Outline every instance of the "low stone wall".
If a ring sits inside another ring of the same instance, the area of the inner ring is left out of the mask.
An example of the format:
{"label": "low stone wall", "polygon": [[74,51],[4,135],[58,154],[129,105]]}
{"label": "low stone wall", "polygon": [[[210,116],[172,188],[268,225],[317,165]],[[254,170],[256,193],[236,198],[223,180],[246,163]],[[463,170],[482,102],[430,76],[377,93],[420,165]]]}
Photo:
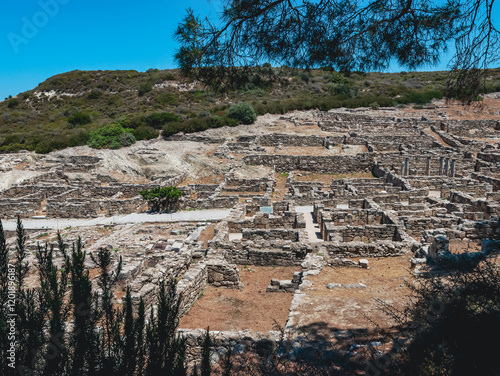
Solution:
{"label": "low stone wall", "polygon": [[411,251],[414,243],[408,242],[377,241],[369,244],[358,242],[351,242],[347,243],[337,242],[323,242],[318,250],[324,251],[330,258],[343,257],[380,257],[399,256]]}
{"label": "low stone wall", "polygon": [[233,248],[225,249],[223,253],[226,260],[230,263],[241,265],[270,266],[295,266],[301,264],[307,253],[307,249],[290,250],[268,249],[260,249],[245,247],[243,249]]}
{"label": "low stone wall", "polygon": [[254,230],[248,229],[244,229],[242,233],[243,233],[243,240],[261,240],[259,239],[268,240],[289,240],[295,242],[299,241],[299,231],[295,230],[282,229],[278,229],[260,230],[261,229]]}
{"label": "low stone wall", "polygon": [[111,215],[126,214],[134,212],[144,205],[144,200],[138,196],[133,198],[120,200],[120,199],[97,200],[80,198],[74,199],[66,198],[64,201],[57,197],[53,198],[47,200],[46,211],[47,217],[54,218],[87,218],[96,217],[102,215]]}
{"label": "low stone wall", "polygon": [[261,135],[258,140],[259,144],[263,146],[275,146],[279,144],[286,146],[315,147],[323,146],[325,142],[325,137],[313,135],[309,136],[305,136],[285,134],[272,133],[267,135]]}
{"label": "low stone wall", "polygon": [[287,172],[291,170],[298,170],[314,172],[329,173],[340,173],[367,172],[371,171],[374,164],[374,156],[368,153],[364,153],[353,156],[343,155],[321,156],[315,156],[305,155],[301,156],[285,155],[263,155],[257,154],[245,156],[243,160],[246,165],[258,165],[275,166],[276,172]]}
{"label": "low stone wall", "polygon": [[35,193],[21,198],[0,198],[0,218],[11,218],[17,216],[24,217],[22,218],[33,216],[37,210],[41,210],[41,200],[40,195]]}
{"label": "low stone wall", "polygon": [[302,272],[294,272],[293,278],[290,280],[285,280],[271,279],[271,283],[267,286],[266,292],[284,292],[293,293],[298,288],[302,281]]}
{"label": "low stone wall", "polygon": [[474,179],[476,179],[480,181],[481,182],[485,182],[489,184],[493,187],[493,191],[495,191],[495,192],[500,190],[500,179],[498,179],[491,177],[483,175],[477,174],[478,173],[474,173],[470,176]]}
{"label": "low stone wall", "polygon": [[453,228],[459,224],[462,220],[456,217],[415,217],[409,218],[402,218],[405,227],[405,231],[410,235],[416,237],[420,237],[424,231],[432,229]]}
{"label": "low stone wall", "polygon": [[240,274],[238,268],[236,264],[230,264],[222,258],[217,258],[215,259],[210,259],[206,261],[207,270],[208,276],[208,283],[212,285],[217,287],[236,288],[241,288],[244,286],[240,281]]}
{"label": "low stone wall", "polygon": [[[217,363],[223,354],[229,349],[236,355],[244,353],[255,356],[268,356],[274,352],[279,346],[281,339],[280,332],[276,331],[271,331],[266,333],[254,332],[247,330],[236,332],[231,332],[213,331],[209,331],[213,341],[212,352],[213,350],[212,360]],[[188,329],[178,329],[177,333],[186,339],[187,350],[186,351],[186,360],[189,365],[198,364],[201,360],[204,337],[207,332],[203,329],[198,329],[194,330]]]}
{"label": "low stone wall", "polygon": [[202,263],[197,263],[199,264],[192,265],[190,269],[185,273],[177,285],[177,292],[182,296],[180,308],[181,316],[187,312],[197,300],[208,285],[208,268],[206,264]]}
{"label": "low stone wall", "polygon": [[465,222],[461,230],[464,232],[463,236],[469,239],[479,241],[483,239],[489,239],[500,240],[500,223],[498,217],[489,220],[477,221],[469,221]]}
{"label": "low stone wall", "polygon": [[212,209],[231,208],[239,202],[239,198],[235,195],[236,196],[227,196],[203,199],[194,200],[190,199],[182,198],[179,202],[179,209],[183,210],[190,209]]}
{"label": "low stone wall", "polygon": [[377,225],[355,226],[336,226],[331,222],[323,222],[323,228],[324,240],[328,241],[351,242],[373,242],[379,240],[401,241],[398,227],[394,225]]}

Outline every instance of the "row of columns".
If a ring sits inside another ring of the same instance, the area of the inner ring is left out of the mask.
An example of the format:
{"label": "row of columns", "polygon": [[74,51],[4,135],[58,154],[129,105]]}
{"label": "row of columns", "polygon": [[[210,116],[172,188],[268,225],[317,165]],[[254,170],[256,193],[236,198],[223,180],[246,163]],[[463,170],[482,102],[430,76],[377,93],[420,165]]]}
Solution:
{"label": "row of columns", "polygon": [[[455,167],[456,163],[455,159],[440,157],[439,166],[439,176],[455,177]],[[401,165],[401,171],[400,176],[409,176],[409,158],[405,158]],[[425,175],[430,177],[431,163],[431,157],[428,157],[426,162]]]}
{"label": "row of columns", "polygon": [[440,157],[439,172],[439,176],[444,176],[455,177],[455,163],[456,163],[455,159],[452,159],[448,158]]}

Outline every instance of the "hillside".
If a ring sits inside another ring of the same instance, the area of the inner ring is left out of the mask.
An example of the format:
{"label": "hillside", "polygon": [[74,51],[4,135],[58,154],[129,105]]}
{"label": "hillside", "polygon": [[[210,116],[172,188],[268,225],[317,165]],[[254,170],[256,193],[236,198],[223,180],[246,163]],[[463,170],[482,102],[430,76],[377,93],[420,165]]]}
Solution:
{"label": "hillside", "polygon": [[[281,114],[291,110],[328,109],[342,107],[372,107],[400,105],[410,105],[417,110],[434,98],[442,98],[447,78],[447,72],[354,73],[346,75],[333,71],[318,69],[309,71],[284,68],[271,68],[274,80],[268,83],[257,73],[237,89],[217,93],[181,76],[178,70],[150,70],[142,73],[135,71],[74,71],[53,76],[33,89],[0,102],[0,152],[11,152],[23,149],[44,153],[57,149],[88,144],[89,138],[93,138],[93,147],[120,147],[134,141],[124,138],[117,144],[107,144],[92,133],[104,126],[118,122],[138,140],[156,138],[164,125],[170,123],[169,133],[174,133],[180,130],[187,132],[233,124],[224,119],[225,112],[231,103],[247,101],[252,104],[258,115],[268,113]],[[500,69],[490,70],[486,92],[500,91]],[[115,132],[115,128],[105,128],[101,133]]]}

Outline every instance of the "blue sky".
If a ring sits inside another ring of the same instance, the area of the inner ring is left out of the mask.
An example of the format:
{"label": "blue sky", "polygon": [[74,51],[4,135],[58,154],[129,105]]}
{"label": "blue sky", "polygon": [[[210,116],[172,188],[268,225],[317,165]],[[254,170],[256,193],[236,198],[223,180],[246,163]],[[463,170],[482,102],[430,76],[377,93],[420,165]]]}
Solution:
{"label": "blue sky", "polygon": [[[0,99],[31,89],[53,75],[73,70],[99,70],[132,69],[144,71],[150,68],[167,69],[176,67],[173,58],[177,45],[172,38],[176,26],[184,16],[186,8],[191,7],[201,16],[206,15],[212,18],[216,17],[220,8],[220,2],[213,0],[186,0],[182,1],[154,0],[17,0],[3,2],[0,18]],[[447,60],[444,56],[442,63],[431,70],[441,70],[446,68]],[[395,67],[395,71],[402,70]]]}
{"label": "blue sky", "polygon": [[[56,74],[78,69],[83,70],[134,69],[142,72],[150,68],[164,69],[175,68],[173,56],[177,47],[172,38],[176,26],[184,16],[186,8],[191,7],[201,15],[217,16],[217,2],[204,0],[170,1],[164,0],[17,0],[3,2],[0,17],[0,101],[9,95],[14,95],[33,88],[41,82]],[[53,4],[48,8],[52,15],[44,18],[40,12],[48,13],[41,4]],[[28,28],[26,20],[33,24],[37,30]],[[58,4],[58,9],[52,5]]]}

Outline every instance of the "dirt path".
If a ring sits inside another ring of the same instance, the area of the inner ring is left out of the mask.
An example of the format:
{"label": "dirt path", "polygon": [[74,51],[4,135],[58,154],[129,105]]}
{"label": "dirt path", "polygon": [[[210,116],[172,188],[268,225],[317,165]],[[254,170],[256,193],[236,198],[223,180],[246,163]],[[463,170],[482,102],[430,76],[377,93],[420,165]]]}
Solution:
{"label": "dirt path", "polygon": [[435,138],[436,141],[443,146],[448,147],[452,147],[452,146],[446,143],[438,134],[434,132],[430,129],[429,128],[425,128],[424,131],[425,132],[434,138]]}

